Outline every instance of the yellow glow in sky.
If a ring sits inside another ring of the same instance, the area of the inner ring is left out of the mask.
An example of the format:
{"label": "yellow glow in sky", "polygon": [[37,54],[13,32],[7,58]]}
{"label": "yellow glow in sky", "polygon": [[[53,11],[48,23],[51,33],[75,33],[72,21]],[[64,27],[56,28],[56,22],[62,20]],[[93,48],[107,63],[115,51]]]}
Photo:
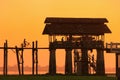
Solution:
{"label": "yellow glow in sky", "polygon": [[[120,0],[0,0],[0,46],[4,46],[3,45],[4,40],[8,39],[9,43],[9,46],[12,46],[19,45],[25,37],[29,42],[30,42],[34,40],[38,40],[39,42],[39,46],[48,46],[48,38],[49,37],[41,35],[45,25],[44,22],[44,21],[46,17],[66,17],[93,18],[107,18],[109,22],[107,25],[108,25],[112,32],[112,34],[107,34],[105,40],[107,42],[111,42],[111,41],[115,42],[119,42],[120,40],[120,32],[119,28],[120,24]],[[107,67],[114,67],[115,65],[115,58],[114,54],[105,54],[105,58],[106,62],[105,62]],[[42,65],[48,65],[48,59],[49,61],[48,54],[50,52],[46,51],[41,51],[41,54],[39,55],[40,59],[39,64]],[[61,55],[60,52],[62,51],[58,51],[57,58],[57,62],[60,63],[56,65],[63,66],[64,64],[64,63],[62,60],[61,62],[64,51],[61,52],[63,52]],[[13,60],[8,60],[10,61],[9,65],[14,65],[17,63],[12,62]],[[30,65],[29,62],[30,58],[28,59],[26,59],[26,65]],[[2,66],[2,61],[0,61],[0,66]],[[14,55],[14,58],[9,58],[15,60],[16,59]],[[10,57],[12,57],[13,54],[11,53]],[[111,59],[108,59],[108,55],[109,57]],[[29,54],[25,54],[25,55],[29,55],[30,56]],[[3,57],[1,56],[0,56],[1,58]]]}

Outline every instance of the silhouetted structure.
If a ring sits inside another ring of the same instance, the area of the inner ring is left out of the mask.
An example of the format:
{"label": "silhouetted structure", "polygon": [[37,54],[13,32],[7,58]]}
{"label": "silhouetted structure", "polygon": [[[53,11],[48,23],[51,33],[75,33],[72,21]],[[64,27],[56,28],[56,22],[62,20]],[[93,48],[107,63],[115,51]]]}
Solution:
{"label": "silhouetted structure", "polygon": [[[78,75],[88,75],[89,73],[89,65],[94,69],[97,75],[104,75],[105,73],[104,56],[104,52],[103,54],[104,48],[104,34],[107,33],[111,33],[110,29],[109,29],[105,23],[108,22],[107,19],[103,18],[59,18],[48,17],[45,21],[46,24],[44,29],[43,34],[48,34],[49,36],[49,44],[50,56],[49,69],[49,73],[52,74],[56,74],[56,52],[55,54],[56,49],[65,49],[66,53],[65,66],[65,74],[72,74],[72,50],[75,49],[80,49],[81,51],[81,56],[79,56],[79,53],[74,52],[74,54],[78,54],[73,56],[75,57],[75,59],[74,61],[76,70],[75,70]],[[89,50],[93,51],[91,50],[96,49],[97,51],[97,57],[96,64],[93,60],[92,63],[89,61],[90,59],[88,56],[88,50]],[[60,40],[58,40],[57,36],[62,36],[62,39]]]}
{"label": "silhouetted structure", "polygon": [[112,43],[106,43],[106,47],[107,51],[106,49],[107,53],[115,53],[116,55],[116,75],[118,78],[118,80],[120,80],[120,43],[116,43],[110,42]]}
{"label": "silhouetted structure", "polygon": [[[92,74],[103,75],[105,74],[104,55],[103,51],[105,51],[108,53],[116,53],[116,74],[119,79],[120,77],[120,43],[106,43],[106,46],[104,46],[104,37],[105,33],[111,33],[110,29],[109,29],[105,23],[108,22],[107,19],[103,18],[56,18],[48,17],[50,18],[46,18],[45,22],[46,24],[43,34],[45,34],[49,35],[49,48],[41,47],[43,48],[38,47],[38,41],[34,42],[32,42],[32,46],[31,47],[27,47],[25,46],[30,45],[24,38],[24,40],[20,47],[17,46],[13,47],[8,47],[8,44],[7,39],[5,42],[3,47],[0,47],[1,51],[2,49],[4,53],[3,57],[3,75],[8,75],[8,51],[11,50],[15,53],[16,53],[18,68],[19,75],[24,75],[24,50],[32,50],[32,75],[37,75],[38,73],[38,49],[49,49],[50,53],[49,68],[49,74],[53,74],[52,75],[56,74],[56,49],[65,49],[66,53],[65,60],[65,74],[72,74],[72,51],[74,48],[74,73],[78,75],[87,75]],[[94,55],[89,55],[88,51],[92,52],[93,50],[94,49],[95,49],[97,53],[97,56],[95,61]],[[93,73],[91,73],[91,72],[91,67],[93,71]],[[60,41],[59,39],[60,37]]]}
{"label": "silhouetted structure", "polygon": [[49,49],[47,48],[38,48],[38,41],[34,42],[32,42],[32,47],[25,47],[29,44],[28,43],[26,44],[25,38],[24,41],[21,45],[21,47],[16,47],[18,46],[12,47],[8,47],[8,44],[7,39],[5,43],[4,42],[4,47],[0,47],[0,49],[3,49],[4,51],[4,56],[3,60],[4,58],[3,62],[4,60],[3,65],[3,75],[8,75],[8,51],[9,49],[13,51],[15,53],[16,53],[17,62],[18,70],[19,75],[24,75],[24,51],[25,49],[30,50],[32,50],[32,75],[37,75],[38,73],[38,49]]}

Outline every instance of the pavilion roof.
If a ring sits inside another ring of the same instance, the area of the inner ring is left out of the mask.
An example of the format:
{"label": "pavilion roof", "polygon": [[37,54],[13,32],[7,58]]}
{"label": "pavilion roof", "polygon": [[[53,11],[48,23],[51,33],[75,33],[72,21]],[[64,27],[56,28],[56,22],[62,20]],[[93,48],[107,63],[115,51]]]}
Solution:
{"label": "pavilion roof", "polygon": [[76,35],[87,34],[98,35],[106,33],[111,33],[110,29],[109,29],[105,23],[108,22],[106,18],[55,18],[49,17],[47,18],[46,18],[45,22],[46,24],[44,29],[43,34],[56,35],[67,35],[71,34],[72,35]]}

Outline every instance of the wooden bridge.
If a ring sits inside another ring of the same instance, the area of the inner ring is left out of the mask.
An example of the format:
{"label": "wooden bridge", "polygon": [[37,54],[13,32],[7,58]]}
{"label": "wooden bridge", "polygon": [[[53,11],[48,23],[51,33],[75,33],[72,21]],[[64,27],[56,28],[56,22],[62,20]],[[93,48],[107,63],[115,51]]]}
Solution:
{"label": "wooden bridge", "polygon": [[116,43],[110,42],[112,43],[106,43],[106,52],[109,53],[115,53],[116,57],[116,76],[120,76],[120,43]]}
{"label": "wooden bridge", "polygon": [[[88,54],[88,50],[96,49],[97,53],[97,58],[96,63],[93,67],[97,66],[94,69],[97,75],[105,75],[104,55],[104,51],[105,51],[109,53],[116,53],[116,55],[119,55],[120,51],[120,43],[106,43],[106,45],[104,45],[105,36],[103,36],[107,33],[111,33],[111,31],[105,23],[106,23],[109,21],[105,18],[60,18],[48,17],[47,19],[46,17],[45,24],[46,24],[42,34],[44,35],[48,35],[49,43],[49,47],[38,47],[38,41],[32,42],[32,47],[26,47],[27,45],[26,41],[24,40],[20,47],[16,46],[14,47],[10,47],[9,48],[7,40],[6,42],[5,40],[4,47],[0,47],[0,49],[3,49],[4,51],[4,55],[3,74],[6,75],[7,75],[8,70],[8,49],[13,49],[16,54],[18,67],[19,75],[23,75],[24,73],[24,61],[23,56],[24,50],[32,50],[32,75],[37,75],[38,73],[38,49],[48,49],[50,53],[49,58],[49,74],[56,74],[56,49],[65,49],[66,54],[64,55],[66,56],[65,61],[65,74],[72,74],[72,50],[75,49],[80,49],[82,54],[80,66],[79,64],[75,65],[80,69],[77,70],[77,74],[80,75],[89,75],[89,69],[88,71],[89,66],[88,65],[90,64],[88,60],[89,59]],[[57,39],[58,35],[59,37],[63,37],[61,41],[57,40],[58,38]],[[118,59],[118,56],[115,58]],[[65,40],[63,39],[64,37],[65,39]],[[75,61],[78,62],[80,61]],[[118,66],[117,64],[116,66]],[[94,63],[94,60],[93,61]]]}
{"label": "wooden bridge", "polygon": [[120,53],[120,43],[116,43],[110,42],[112,43],[106,43],[106,48],[105,46],[107,53]]}
{"label": "wooden bridge", "polygon": [[[17,62],[19,75],[24,75],[24,60],[23,53],[24,55],[24,50],[32,50],[32,75],[37,75],[38,73],[38,49],[43,50],[44,49],[48,49],[49,51],[49,48],[47,47],[38,47],[38,42],[36,41],[37,42],[32,42],[32,47],[27,47],[23,44],[22,43],[21,47],[16,47],[18,46],[13,47],[9,47],[8,44],[7,39],[4,44],[4,47],[0,47],[0,49],[4,50],[4,58],[3,71],[3,75],[7,75],[8,73],[8,50],[11,49],[15,51],[17,59]],[[106,43],[106,45],[102,49],[108,53],[114,53],[119,54],[120,52],[120,43],[116,43],[110,42],[112,43]],[[59,49],[64,49],[64,47],[62,47],[58,46],[62,44],[61,43],[57,46],[61,48]],[[79,48],[74,46],[71,46],[75,49]],[[55,44],[56,46],[56,43]]]}
{"label": "wooden bridge", "polygon": [[32,50],[32,75],[35,75],[36,74],[37,76],[38,72],[38,49],[50,49],[46,47],[39,48],[41,47],[38,47],[38,41],[32,42],[32,47],[25,47],[27,46],[26,43],[27,42],[23,42],[21,45],[21,47],[16,47],[18,46],[13,47],[9,47],[8,45],[8,41],[6,40],[4,44],[4,47],[0,47],[0,49],[4,50],[4,54],[3,58],[4,56],[3,67],[3,75],[7,75],[8,73],[8,50],[10,50],[14,51],[15,54],[16,52],[17,62],[17,63],[19,75],[24,75],[24,58],[23,53],[24,55],[24,50]]}

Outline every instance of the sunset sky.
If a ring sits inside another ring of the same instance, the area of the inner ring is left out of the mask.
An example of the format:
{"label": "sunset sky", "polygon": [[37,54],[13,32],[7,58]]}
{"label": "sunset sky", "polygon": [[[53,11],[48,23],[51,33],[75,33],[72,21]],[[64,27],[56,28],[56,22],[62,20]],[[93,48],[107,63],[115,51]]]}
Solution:
{"label": "sunset sky", "polygon": [[[107,18],[109,22],[108,24],[107,22],[108,27],[111,29],[112,33],[113,34],[106,34],[105,38],[105,42],[120,42],[120,17],[120,0],[0,0],[0,46],[3,46],[4,41],[7,40],[8,40],[9,46],[13,46],[17,45],[19,46],[22,42],[25,37],[27,41],[30,42],[37,40],[38,40],[39,44],[39,47],[48,47],[48,37],[44,35],[42,35],[42,32],[45,26],[44,21],[46,17],[66,17],[85,18]],[[48,65],[49,55],[49,51],[47,50],[40,50],[39,53],[39,65],[45,66]],[[115,67],[115,58],[114,53],[108,54],[105,53],[105,65],[107,68],[111,67]],[[65,51],[63,50],[57,50],[57,65],[60,66],[64,66],[65,62],[64,59]],[[10,49],[9,54],[9,65],[15,65],[17,64],[15,60],[16,60],[16,55]],[[25,56],[25,65],[31,66],[31,55],[32,55],[31,51],[25,51],[24,58]],[[3,53],[1,49],[0,52],[0,66],[3,66]]]}

